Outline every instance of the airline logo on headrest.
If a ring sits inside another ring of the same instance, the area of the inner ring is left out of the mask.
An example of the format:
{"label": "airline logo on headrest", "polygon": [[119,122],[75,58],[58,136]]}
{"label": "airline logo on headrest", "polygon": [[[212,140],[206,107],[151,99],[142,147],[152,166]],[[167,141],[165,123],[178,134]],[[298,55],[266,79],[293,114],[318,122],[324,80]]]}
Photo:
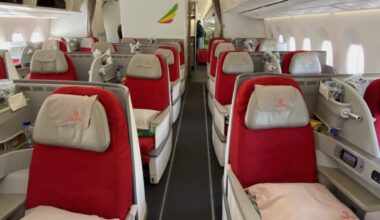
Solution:
{"label": "airline logo on headrest", "polygon": [[83,119],[80,117],[80,113],[76,110],[69,116],[69,121],[77,123],[81,121]]}
{"label": "airline logo on headrest", "polygon": [[160,20],[158,22],[162,24],[167,24],[172,23],[176,15],[176,12],[178,8],[178,3],[176,3]]}
{"label": "airline logo on headrest", "polygon": [[287,105],[285,100],[282,98],[281,98],[277,101],[276,106],[277,107],[284,108],[289,106]]}

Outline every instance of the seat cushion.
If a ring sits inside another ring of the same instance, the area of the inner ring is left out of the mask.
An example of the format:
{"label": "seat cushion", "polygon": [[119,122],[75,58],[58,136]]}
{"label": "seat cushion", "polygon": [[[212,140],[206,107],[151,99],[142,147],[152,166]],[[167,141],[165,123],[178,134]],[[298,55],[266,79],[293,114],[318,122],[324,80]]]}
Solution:
{"label": "seat cushion", "polygon": [[275,184],[267,183],[254,185],[246,189],[249,196],[253,203],[256,203],[258,209],[261,215],[262,219],[279,220],[302,220],[306,219],[311,220],[318,220],[322,219],[329,220],[336,220],[341,219],[354,220],[358,219],[355,214],[332,195],[325,186],[318,183],[289,183]]}
{"label": "seat cushion", "polygon": [[99,217],[95,215],[88,215],[77,213],[75,213],[49,206],[38,206],[38,207],[31,209],[27,211],[25,217],[22,218],[22,220],[41,220],[45,219],[64,220],[106,220],[103,218]]}
{"label": "seat cushion", "polygon": [[140,130],[148,130],[150,127],[151,122],[153,121],[156,116],[160,114],[160,112],[155,110],[143,109],[134,109],[135,121],[136,121],[137,129]]}

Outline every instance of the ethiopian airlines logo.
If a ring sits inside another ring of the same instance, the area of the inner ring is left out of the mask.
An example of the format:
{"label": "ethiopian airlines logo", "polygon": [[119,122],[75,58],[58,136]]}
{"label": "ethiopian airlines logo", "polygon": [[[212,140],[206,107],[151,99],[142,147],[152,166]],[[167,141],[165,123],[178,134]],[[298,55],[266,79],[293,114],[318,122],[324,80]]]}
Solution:
{"label": "ethiopian airlines logo", "polygon": [[160,20],[158,22],[162,24],[167,24],[172,23],[176,15],[176,12],[178,8],[178,3],[176,3]]}

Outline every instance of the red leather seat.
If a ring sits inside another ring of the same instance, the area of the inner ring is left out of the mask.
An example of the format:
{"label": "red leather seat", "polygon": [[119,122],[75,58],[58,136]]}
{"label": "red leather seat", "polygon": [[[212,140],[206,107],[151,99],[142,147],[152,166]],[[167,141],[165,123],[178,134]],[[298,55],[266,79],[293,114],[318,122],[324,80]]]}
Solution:
{"label": "red leather seat", "polygon": [[[69,97],[71,101],[60,103],[70,107],[73,98],[82,103],[85,97],[96,96],[95,103],[92,108],[100,109],[99,104],[104,110],[100,120],[99,113],[93,118],[94,110],[91,114],[91,124],[96,124],[108,132],[99,132],[86,139],[84,130],[78,137],[83,141],[77,146],[74,141],[71,143],[71,134],[77,132],[73,130],[59,134],[49,127],[57,125],[53,118],[47,127],[45,114],[50,114],[52,109],[55,113],[54,117],[67,118],[59,109],[61,107],[51,102],[46,101],[42,107],[36,121],[34,133],[35,144],[31,163],[26,203],[26,208],[30,209],[40,206],[51,206],[72,212],[98,216],[109,219],[113,218],[125,219],[129,212],[134,199],[132,165],[129,129],[123,108],[116,96],[110,92],[99,88],[71,86],[56,89],[48,99],[54,97],[55,101]],[[69,119],[73,121],[78,120],[85,120],[82,114],[73,112]],[[95,150],[93,143],[105,142],[103,150]],[[52,132],[60,138],[49,140],[45,132],[50,134]],[[69,107],[62,111],[70,111],[74,108]],[[59,145],[48,143],[59,141]],[[71,130],[70,126],[63,128]],[[62,136],[67,141],[62,141]],[[109,134],[108,138],[99,136],[107,136]],[[98,141],[103,139],[108,141]]]}
{"label": "red leather seat", "polygon": [[0,57],[0,80],[3,79],[8,79],[7,73],[6,70],[5,63],[3,57]]}
{"label": "red leather seat", "polygon": [[11,57],[8,51],[6,50],[0,50],[0,80],[3,79],[13,79],[11,80],[19,79],[19,76],[16,69]]}
{"label": "red leather seat", "polygon": [[370,84],[367,88],[364,95],[364,99],[366,102],[370,110],[372,115],[375,120],[374,125],[376,130],[377,138],[379,141],[380,139],[380,80],[378,79],[370,83]]}
{"label": "red leather seat", "polygon": [[75,68],[70,57],[66,54],[61,51],[57,50],[45,49],[47,50],[38,50],[34,52],[31,62],[30,70],[30,74],[29,79],[55,80],[63,80],[76,81],[77,79]]}
{"label": "red leather seat", "polygon": [[306,51],[300,50],[299,51],[295,51],[289,52],[285,54],[282,60],[282,66],[281,64],[282,72],[287,74],[289,73],[289,69],[290,65],[292,59],[295,54],[304,52]]}
{"label": "red leather seat", "polygon": [[[293,87],[300,92],[300,88],[296,82],[292,79],[287,77],[263,77],[245,81],[238,89],[232,113],[232,122],[230,132],[230,151],[229,160],[233,171],[241,184],[244,188],[259,183],[294,183],[301,182],[305,183],[317,181],[316,157],[313,133],[309,121],[306,105],[302,99],[303,112],[302,119],[304,123],[294,124],[288,126],[272,125],[270,123],[276,122],[277,124],[278,120],[270,120],[266,122],[270,125],[265,128],[251,128],[249,116],[251,118],[251,106],[253,109],[258,106],[252,106],[250,100],[254,100],[253,95],[258,86],[272,86],[271,88],[279,86],[284,86]],[[259,105],[266,105],[264,108],[268,107],[273,108],[288,108],[286,98],[282,98],[282,92],[278,92],[270,102],[265,97]],[[291,91],[295,94],[294,89]],[[262,118],[255,115],[255,117]]]}
{"label": "red leather seat", "polygon": [[200,64],[206,64],[207,62],[207,57],[208,51],[205,49],[198,49],[197,54],[197,63]]}
{"label": "red leather seat", "polygon": [[86,37],[81,40],[80,47],[80,52],[91,52],[93,46],[97,41],[98,40],[94,37]]}
{"label": "red leather seat", "polygon": [[169,71],[170,81],[172,82],[176,82],[180,77],[180,56],[178,52],[175,47],[169,46],[159,46],[160,49],[167,50],[171,51],[172,55],[174,58],[173,63],[169,63],[168,65],[169,67]]}
{"label": "red leather seat", "polygon": [[212,48],[214,41],[217,41],[222,42],[226,40],[223,38],[212,38],[210,39],[209,40],[208,44],[207,59],[207,63],[209,63],[210,65],[211,59],[211,54]]}
{"label": "red leather seat", "polygon": [[213,43],[212,49],[211,50],[210,69],[210,75],[211,77],[215,77],[216,69],[218,61],[218,59],[221,53],[225,51],[231,51],[235,50],[235,49],[232,43],[222,42],[218,42],[220,43]]}

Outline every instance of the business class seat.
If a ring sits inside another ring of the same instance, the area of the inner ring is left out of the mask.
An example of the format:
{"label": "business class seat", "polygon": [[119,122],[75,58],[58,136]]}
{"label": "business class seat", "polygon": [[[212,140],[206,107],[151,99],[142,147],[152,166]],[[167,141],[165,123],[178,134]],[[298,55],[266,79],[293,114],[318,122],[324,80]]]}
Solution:
{"label": "business class seat", "polygon": [[11,79],[9,80],[19,79],[19,76],[12,60],[8,51],[6,50],[0,50],[0,80],[5,79]]}
{"label": "business class seat", "polygon": [[256,49],[254,49],[258,52],[275,51],[277,50],[277,42],[275,40],[265,39],[263,40],[256,45]]}
{"label": "business class seat", "polygon": [[104,53],[108,51],[109,49],[111,53],[115,53],[116,52],[116,48],[115,47],[112,43],[104,42],[96,42],[92,47],[91,52],[93,52],[97,50],[101,52],[102,53]]}
{"label": "business class seat", "polygon": [[155,54],[159,54],[166,59],[166,61],[168,65],[169,74],[170,78],[171,92],[171,98],[173,119],[173,123],[177,120],[181,110],[181,93],[180,88],[181,84],[180,73],[180,68],[179,55],[176,49],[176,48],[169,46],[160,46],[155,52]]}
{"label": "business class seat", "polygon": [[[232,122],[229,135],[229,163],[226,170],[227,184],[224,188],[228,200],[224,198],[225,210],[229,210],[231,216],[243,216],[237,219],[340,219],[343,214],[351,219],[357,219],[355,215],[341,203],[322,185],[318,183],[315,145],[313,131],[310,125],[308,110],[299,86],[293,79],[286,77],[262,77],[248,80],[242,83],[237,91],[232,112]],[[232,207],[243,207],[241,210]]]}
{"label": "business class seat", "polygon": [[284,74],[296,75],[303,74],[321,74],[322,72],[322,67],[317,54],[315,52],[301,51],[293,51],[295,52],[290,52],[284,55],[281,67]]}
{"label": "business class seat", "polygon": [[93,37],[86,37],[81,40],[80,47],[79,51],[82,52],[91,52],[93,46],[97,41],[97,39]]}
{"label": "business class seat", "polygon": [[223,42],[227,42],[223,39],[225,38],[211,38],[209,41],[208,45],[207,60],[207,75],[211,74],[210,73],[210,69],[211,57],[211,53],[213,45],[214,44]]}
{"label": "business class seat", "polygon": [[132,38],[122,38],[121,40],[120,38],[120,43],[132,44],[130,43],[135,44],[137,43],[136,39]]}
{"label": "business class seat", "polygon": [[218,66],[215,78],[215,91],[213,116],[212,133],[212,140],[215,152],[220,166],[224,166],[225,160],[225,153],[226,139],[228,128],[228,124],[234,89],[235,81],[239,74],[244,73],[254,73],[254,66],[253,61],[248,52],[227,51],[222,53],[218,61]]}
{"label": "business class seat", "polygon": [[54,50],[49,49],[45,50],[36,50],[33,55],[31,62],[29,79],[50,80],[69,80],[73,81],[77,80],[76,72],[71,59],[68,55],[59,50]]}
{"label": "business class seat", "polygon": [[109,91],[94,87],[67,86],[56,89],[44,102],[38,114],[34,128],[33,137],[35,144],[31,162],[26,202],[26,213],[25,220],[44,219],[100,219],[96,216],[108,219],[136,219],[136,200],[134,196],[134,184],[133,161],[131,151],[129,123],[126,118],[124,110],[117,97]]}
{"label": "business class seat", "polygon": [[232,51],[236,50],[232,43],[228,43],[223,42],[219,43],[213,43],[213,46],[211,52],[210,73],[208,76],[208,93],[209,91],[208,98],[208,104],[210,112],[213,114],[214,106],[213,100],[215,95],[215,76],[218,62],[218,58],[219,58],[222,52],[228,51]]}
{"label": "business class seat", "polygon": [[169,75],[165,61],[161,55],[147,54],[136,54],[131,59],[128,66],[125,84],[129,89],[131,94],[132,103],[136,120],[137,128],[139,132],[139,138],[142,160],[144,165],[149,165],[149,177],[151,183],[158,183],[160,180],[168,163],[172,148],[172,124],[171,113],[170,84]]}
{"label": "business class seat", "polygon": [[182,41],[172,41],[168,42],[168,45],[173,46],[177,49],[179,56],[180,69],[181,87],[181,95],[183,95],[185,91],[187,76],[185,60],[185,54],[184,45]]}
{"label": "business class seat", "polygon": [[52,49],[61,50],[63,52],[67,52],[67,50],[66,41],[54,39],[49,39],[43,42],[42,43],[41,49]]}
{"label": "business class seat", "polygon": [[380,139],[380,110],[379,106],[380,102],[380,80],[378,79],[370,83],[366,90],[364,94],[364,99],[366,102],[369,108],[374,119],[374,124],[378,142]]}

